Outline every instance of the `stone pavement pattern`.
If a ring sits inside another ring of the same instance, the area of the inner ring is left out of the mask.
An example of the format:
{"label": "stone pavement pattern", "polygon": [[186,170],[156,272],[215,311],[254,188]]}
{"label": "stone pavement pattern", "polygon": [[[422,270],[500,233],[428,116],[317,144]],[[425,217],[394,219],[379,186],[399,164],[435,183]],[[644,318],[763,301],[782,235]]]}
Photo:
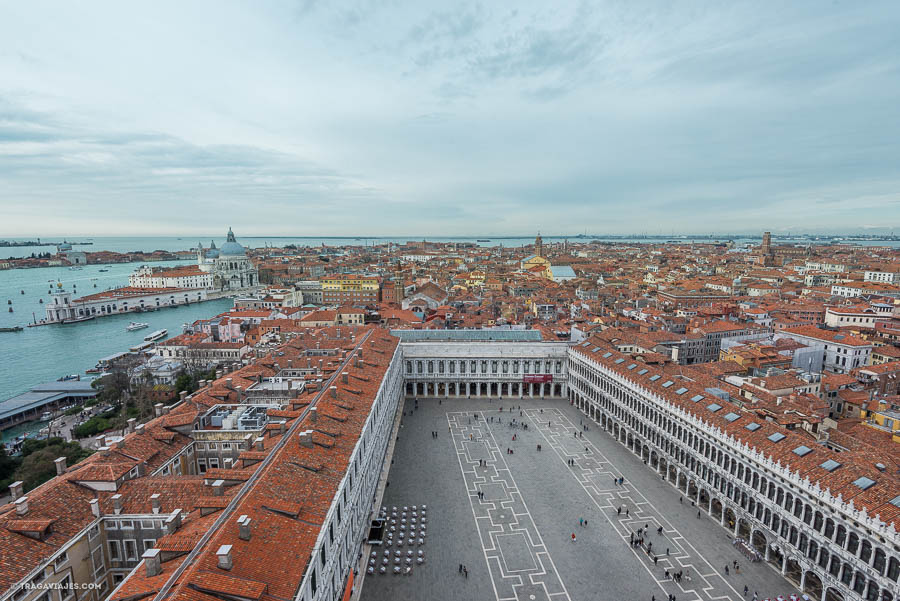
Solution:
{"label": "stone pavement pattern", "polygon": [[[515,411],[508,411],[510,400],[420,399],[418,405],[407,399],[383,505],[428,505],[429,515],[426,563],[416,566],[410,575],[377,574],[365,577],[361,598],[365,601],[384,601],[396,599],[531,601],[550,599],[557,601],[600,599],[620,601],[662,599],[670,592],[680,601],[742,600],[745,583],[762,598],[794,592],[789,583],[767,565],[750,563],[732,547],[728,533],[708,517],[696,518],[696,509],[678,502],[680,493],[613,438],[593,425],[583,432],[587,418],[566,402],[535,399],[514,400]],[[649,523],[649,540],[660,555],[656,566],[646,552],[629,546],[628,533]],[[692,578],[677,585],[664,578],[665,569],[690,571]],[[725,576],[722,569],[734,559],[741,563],[742,573]],[[613,475],[626,477],[624,487],[613,484]],[[468,579],[457,571],[461,562],[468,567]],[[616,514],[617,506],[627,507],[629,516]],[[664,526],[663,536],[656,535],[656,527]],[[586,519],[588,526],[579,526],[579,518]],[[508,425],[514,419],[520,427]]]}

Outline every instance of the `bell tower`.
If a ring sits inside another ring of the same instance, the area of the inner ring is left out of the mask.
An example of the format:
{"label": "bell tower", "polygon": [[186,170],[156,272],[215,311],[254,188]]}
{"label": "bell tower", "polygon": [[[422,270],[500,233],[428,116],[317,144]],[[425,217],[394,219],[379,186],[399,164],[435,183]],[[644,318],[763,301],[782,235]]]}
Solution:
{"label": "bell tower", "polygon": [[535,240],[535,255],[539,257],[543,257],[543,252],[542,239],[539,232]]}

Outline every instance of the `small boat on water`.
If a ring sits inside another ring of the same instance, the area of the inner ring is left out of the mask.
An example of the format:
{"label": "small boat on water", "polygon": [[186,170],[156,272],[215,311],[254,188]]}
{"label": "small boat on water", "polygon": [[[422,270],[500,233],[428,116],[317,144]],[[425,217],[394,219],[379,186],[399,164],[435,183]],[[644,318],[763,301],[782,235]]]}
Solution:
{"label": "small boat on water", "polygon": [[480,242],[489,242],[492,240],[488,239],[478,239],[475,241]]}
{"label": "small boat on water", "polygon": [[99,272],[107,272],[110,270],[108,269],[100,269]]}
{"label": "small boat on water", "polygon": [[132,321],[126,328],[127,331],[134,331],[146,328],[150,325],[149,324],[140,322],[134,322]]}
{"label": "small boat on water", "polygon": [[153,342],[159,340],[163,338],[167,335],[167,329],[162,329],[153,332],[144,337],[144,340],[148,342]]}
{"label": "small boat on water", "polygon": [[140,352],[152,348],[155,344],[152,342],[144,342],[137,345],[132,346],[129,350],[133,352]]}
{"label": "small boat on water", "polygon": [[75,271],[78,270],[82,270],[82,267],[78,266],[73,266],[69,267],[69,270]]}
{"label": "small boat on water", "polygon": [[92,320],[96,317],[93,315],[85,316],[67,319],[58,323],[67,324],[77,323],[85,321]]}
{"label": "small boat on water", "polygon": [[12,327],[0,327],[0,332],[18,332],[23,331],[23,327],[19,326],[14,326]]}

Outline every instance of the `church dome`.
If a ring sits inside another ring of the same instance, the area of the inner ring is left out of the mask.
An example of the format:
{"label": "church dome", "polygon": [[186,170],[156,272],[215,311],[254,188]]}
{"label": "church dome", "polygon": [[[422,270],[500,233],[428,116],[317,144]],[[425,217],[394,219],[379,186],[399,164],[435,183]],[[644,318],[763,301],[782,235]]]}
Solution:
{"label": "church dome", "polygon": [[220,256],[242,256],[246,254],[244,247],[237,242],[231,228],[229,228],[226,241],[219,250]]}

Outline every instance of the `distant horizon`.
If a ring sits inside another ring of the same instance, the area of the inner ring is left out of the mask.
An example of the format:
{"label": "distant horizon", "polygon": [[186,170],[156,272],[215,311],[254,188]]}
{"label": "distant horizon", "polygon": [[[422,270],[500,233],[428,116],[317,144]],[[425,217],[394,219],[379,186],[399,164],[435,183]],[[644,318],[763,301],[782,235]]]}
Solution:
{"label": "distant horizon", "polygon": [[[354,240],[404,239],[416,240],[434,238],[457,240],[482,239],[522,239],[533,238],[538,235],[546,239],[555,239],[626,238],[670,238],[674,237],[739,238],[761,238],[764,231],[769,231],[773,237],[789,238],[794,237],[841,237],[845,236],[858,237],[885,237],[896,236],[892,231],[877,232],[871,229],[852,231],[779,231],[766,230],[755,232],[681,232],[659,233],[642,232],[614,233],[610,232],[565,234],[553,233],[495,234],[448,235],[434,234],[419,234],[407,235],[401,234],[357,235],[349,234],[329,235],[251,234],[234,233],[237,238],[298,239],[331,239]],[[53,242],[104,239],[155,238],[162,239],[173,239],[192,238],[211,239],[225,238],[225,234],[205,233],[174,234],[170,235],[132,234],[115,236],[75,234],[59,235],[52,234],[34,235],[0,236],[0,242],[8,241],[12,242],[46,240]]]}

